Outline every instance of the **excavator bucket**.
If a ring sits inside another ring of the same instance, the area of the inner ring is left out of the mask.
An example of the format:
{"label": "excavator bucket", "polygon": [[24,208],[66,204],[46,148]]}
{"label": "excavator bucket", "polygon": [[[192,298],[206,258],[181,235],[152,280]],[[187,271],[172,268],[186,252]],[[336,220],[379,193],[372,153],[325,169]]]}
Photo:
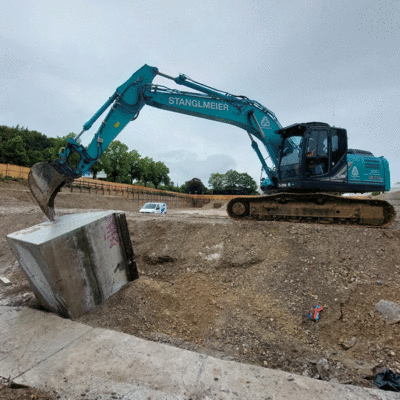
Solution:
{"label": "excavator bucket", "polygon": [[68,179],[57,171],[54,167],[49,164],[44,162],[41,162],[34,165],[31,169],[28,178],[29,187],[33,196],[41,209],[50,221],[53,221],[55,216],[54,204],[54,200],[57,194],[61,189],[64,184],[68,182]]}

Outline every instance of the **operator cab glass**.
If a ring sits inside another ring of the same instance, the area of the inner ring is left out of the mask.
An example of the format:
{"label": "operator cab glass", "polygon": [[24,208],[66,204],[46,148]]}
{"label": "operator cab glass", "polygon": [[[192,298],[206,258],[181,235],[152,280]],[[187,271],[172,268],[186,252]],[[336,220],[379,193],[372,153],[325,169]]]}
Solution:
{"label": "operator cab glass", "polygon": [[283,149],[281,155],[280,167],[281,179],[291,179],[300,177],[301,155],[301,151],[303,140],[303,136],[292,136],[285,139],[283,143]]}
{"label": "operator cab glass", "polygon": [[280,156],[280,181],[306,181],[321,177],[322,178],[335,174],[338,169],[343,167],[346,163],[347,135],[344,129],[331,127],[327,124],[323,123],[308,123],[304,124],[297,124],[281,129],[276,132],[282,136],[282,140]]}
{"label": "operator cab glass", "polygon": [[307,140],[306,153],[306,157],[305,172],[306,176],[314,175],[322,175],[326,174],[329,170],[329,164],[328,141],[328,135],[326,130],[312,130],[308,136]]}

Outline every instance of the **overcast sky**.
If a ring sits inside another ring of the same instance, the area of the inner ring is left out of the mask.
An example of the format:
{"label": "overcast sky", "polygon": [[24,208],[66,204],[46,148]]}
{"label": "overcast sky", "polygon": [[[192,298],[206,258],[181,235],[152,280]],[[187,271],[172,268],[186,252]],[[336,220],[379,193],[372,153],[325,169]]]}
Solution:
{"label": "overcast sky", "polygon": [[[91,0],[0,0],[0,124],[10,126],[19,125],[52,137],[81,132],[83,125],[121,84],[144,64],[158,67],[160,71],[173,76],[183,72],[195,80],[216,88],[256,100],[274,112],[283,127],[298,122],[321,121],[347,129],[350,147],[372,151],[377,156],[386,156],[391,166],[392,184],[400,180],[400,0],[259,0],[201,0]],[[207,185],[210,174],[216,172],[224,173],[230,169],[249,173],[259,184],[261,165],[251,146],[246,132],[233,126],[156,109],[146,106],[136,121],[130,123],[117,138],[142,155],[163,161],[170,169],[170,178],[180,185],[194,177],[199,178]],[[171,81],[158,76],[153,82],[182,90]],[[83,144],[89,144],[96,130],[91,130],[83,135]]]}

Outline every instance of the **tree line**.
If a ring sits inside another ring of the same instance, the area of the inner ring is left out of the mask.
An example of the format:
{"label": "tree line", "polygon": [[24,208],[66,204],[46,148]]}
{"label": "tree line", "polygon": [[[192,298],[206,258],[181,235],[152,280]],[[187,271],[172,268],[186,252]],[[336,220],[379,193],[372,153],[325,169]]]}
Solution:
{"label": "tree line", "polygon": [[[208,182],[211,189],[206,188],[199,178],[194,178],[180,186],[174,184],[169,177],[170,170],[162,161],[156,161],[149,157],[143,157],[135,150],[129,150],[128,146],[115,139],[107,148],[99,159],[90,167],[94,178],[103,170],[109,181],[121,183],[136,184],[159,189],[184,193],[201,194],[211,193],[216,194],[257,194],[257,184],[248,174],[230,170],[224,174],[212,173]],[[66,147],[68,138],[75,137],[74,132],[62,137],[50,138],[39,132],[18,126],[14,127],[0,126],[0,163],[30,167],[39,162],[49,162],[57,158],[60,148]]]}

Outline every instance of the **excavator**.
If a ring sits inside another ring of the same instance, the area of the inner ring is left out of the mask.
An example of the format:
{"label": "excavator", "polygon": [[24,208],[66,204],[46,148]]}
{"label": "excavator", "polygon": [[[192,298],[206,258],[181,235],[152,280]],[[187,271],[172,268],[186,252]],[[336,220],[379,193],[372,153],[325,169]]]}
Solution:
{"label": "excavator", "polygon": [[[380,200],[353,198],[339,194],[348,193],[382,192],[390,190],[390,175],[388,161],[383,157],[374,157],[371,152],[348,149],[346,130],[320,122],[297,123],[283,128],[274,113],[259,103],[244,96],[233,95],[195,81],[182,73],[176,78],[160,72],[157,68],[146,64],[134,73],[127,81],[117,88],[114,93],[83,127],[82,131],[74,138],[70,138],[66,147],[60,150],[59,158],[49,163],[37,163],[31,169],[28,180],[30,189],[39,206],[51,222],[55,216],[54,201],[57,194],[64,185],[81,176],[99,159],[107,147],[127,125],[138,117],[142,108],[146,105],[165,110],[230,124],[245,130],[266,175],[261,184],[264,196],[239,196],[230,201],[227,206],[228,216],[238,220],[314,222],[332,224],[346,224],[379,227],[387,226],[394,221],[396,214],[394,208],[387,202]],[[91,127],[108,108],[109,110],[89,145],[85,148],[80,141],[81,135]],[[157,75],[170,80],[191,90],[183,91],[153,84],[153,80]],[[263,155],[257,142],[261,142],[268,156]]]}

